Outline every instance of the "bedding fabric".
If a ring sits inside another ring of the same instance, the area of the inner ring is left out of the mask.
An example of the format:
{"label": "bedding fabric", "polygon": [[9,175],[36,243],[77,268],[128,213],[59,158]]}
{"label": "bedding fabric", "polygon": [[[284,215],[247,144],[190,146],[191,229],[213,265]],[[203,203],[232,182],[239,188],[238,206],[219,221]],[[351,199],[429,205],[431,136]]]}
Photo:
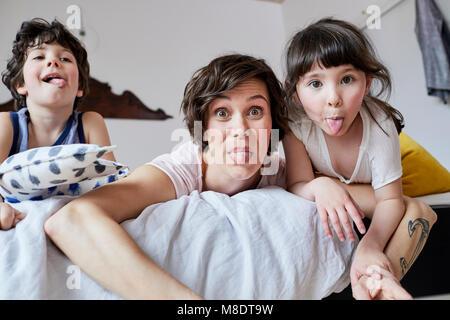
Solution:
{"label": "bedding fabric", "polygon": [[[199,193],[195,191],[176,200],[150,206],[136,219],[126,221],[121,224],[138,244],[156,263],[193,290],[207,299],[320,299],[332,293],[341,291],[350,283],[349,271],[356,243],[340,242],[336,236],[331,240],[324,232],[314,203],[300,198],[278,187],[262,189],[245,191],[231,197],[210,191]],[[46,236],[42,226],[49,216],[73,198],[69,196],[60,196],[38,201],[25,201],[11,205],[28,215],[15,229],[0,232],[0,299],[118,299],[119,297],[98,285],[75,266]]]}

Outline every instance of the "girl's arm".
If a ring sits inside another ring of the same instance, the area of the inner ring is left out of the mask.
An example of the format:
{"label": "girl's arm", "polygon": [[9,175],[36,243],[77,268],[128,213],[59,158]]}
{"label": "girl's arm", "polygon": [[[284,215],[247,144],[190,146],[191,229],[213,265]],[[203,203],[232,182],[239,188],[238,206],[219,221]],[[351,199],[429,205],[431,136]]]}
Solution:
{"label": "girl's arm", "polygon": [[[390,261],[395,277],[400,280],[407,272],[423,248],[425,244],[432,227],[437,220],[437,214],[426,204],[413,198],[403,196],[405,207],[405,214],[398,225],[384,250],[385,254]],[[348,191],[364,212],[367,218],[372,219],[373,214],[376,206],[375,192],[371,186],[367,184],[353,184],[347,185],[336,179],[333,179]]]}
{"label": "girl's arm", "polygon": [[396,180],[376,190],[375,191],[376,207],[371,222],[370,227],[366,234],[363,238],[360,245],[364,245],[378,250],[383,251],[388,241],[404,215],[405,209],[402,192],[401,178]]}
{"label": "girl's arm", "polygon": [[290,131],[283,139],[283,144],[286,160],[286,170],[288,191],[293,193],[308,200],[316,202],[318,212],[324,229],[327,235],[332,237],[332,233],[329,226],[328,219],[332,222],[333,227],[341,241],[345,241],[345,236],[341,226],[342,225],[350,241],[356,241],[348,215],[350,215],[361,233],[365,233],[365,227],[362,219],[364,215],[352,199],[348,192],[328,177],[319,177],[315,179],[311,163],[304,144]]}
{"label": "girl's arm", "polygon": [[[105,122],[103,118],[99,113],[90,111],[86,112],[82,115],[83,126],[86,142],[90,144],[95,144],[101,146],[107,146],[111,145],[111,143],[107,128]],[[109,152],[102,156],[102,158],[108,160],[115,161],[115,158],[112,152]]]}
{"label": "girl's arm", "polygon": [[144,208],[152,204],[171,200],[176,198],[174,186],[169,177],[156,167],[149,165],[143,165],[135,170],[129,177],[98,188],[72,201],[47,220],[44,227],[45,231],[60,249],[76,264],[99,284],[125,298],[130,299],[186,299],[199,298],[198,296],[159,267],[141,250],[130,236],[119,224],[124,220],[136,218]]}

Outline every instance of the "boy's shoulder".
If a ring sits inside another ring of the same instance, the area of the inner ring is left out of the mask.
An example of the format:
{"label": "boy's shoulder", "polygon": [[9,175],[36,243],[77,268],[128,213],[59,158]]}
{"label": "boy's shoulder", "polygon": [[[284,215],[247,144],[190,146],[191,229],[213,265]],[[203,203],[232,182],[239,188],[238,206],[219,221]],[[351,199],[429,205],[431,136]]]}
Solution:
{"label": "boy's shoulder", "polygon": [[[5,112],[0,112],[0,123],[3,124],[7,123],[7,122],[11,123],[11,117],[9,112],[7,111]],[[1,124],[0,126],[1,128]]]}

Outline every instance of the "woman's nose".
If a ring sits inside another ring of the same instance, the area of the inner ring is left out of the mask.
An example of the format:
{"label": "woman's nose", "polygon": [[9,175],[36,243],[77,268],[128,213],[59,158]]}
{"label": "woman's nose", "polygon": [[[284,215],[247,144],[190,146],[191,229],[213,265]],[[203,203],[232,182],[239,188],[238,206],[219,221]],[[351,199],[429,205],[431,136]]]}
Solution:
{"label": "woman's nose", "polygon": [[233,136],[233,137],[246,136],[248,135],[248,131],[249,127],[247,119],[245,117],[239,116],[234,119],[232,128]]}

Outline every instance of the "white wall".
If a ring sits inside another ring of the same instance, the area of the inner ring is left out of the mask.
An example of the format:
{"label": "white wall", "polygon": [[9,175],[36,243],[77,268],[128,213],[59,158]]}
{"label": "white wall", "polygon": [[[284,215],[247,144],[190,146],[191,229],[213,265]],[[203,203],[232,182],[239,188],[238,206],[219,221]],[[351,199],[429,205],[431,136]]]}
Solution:
{"label": "white wall", "polygon": [[[15,0],[0,0],[0,69],[4,71],[11,49],[11,44],[22,21],[36,17],[51,19],[57,17],[62,23],[67,20],[66,8],[73,3],[80,6],[86,35],[82,38],[86,45],[91,66],[91,75],[101,81],[109,83],[115,93],[119,94],[127,89],[132,91],[151,109],[161,108],[175,119],[162,121],[106,119],[113,144],[117,144],[116,159],[134,168],[171,149],[176,143],[170,139],[173,129],[184,128],[179,108],[185,86],[193,72],[217,56],[225,53],[238,52],[265,58],[279,76],[281,76],[280,62],[282,49],[285,40],[281,5],[260,1],[224,0],[176,0],[126,1],[72,0],[68,1],[44,0],[35,1]],[[10,93],[1,85],[0,102],[10,100]]]}
{"label": "white wall", "polygon": [[[421,54],[414,31],[415,23],[415,0],[405,0],[381,18],[381,29],[366,30],[377,50],[380,57],[392,73],[393,83],[393,90],[390,102],[396,108],[401,111],[405,118],[405,126],[404,131],[423,146],[448,169],[450,169],[450,145],[449,141],[450,133],[450,105],[445,105],[438,98],[427,96],[423,64]],[[359,25],[364,19],[363,11],[371,4],[378,4],[383,9],[391,0],[299,0],[285,0],[282,6],[286,33],[288,39],[297,31],[312,22],[327,16],[348,20]],[[435,0],[448,22],[450,18],[450,0]]]}
{"label": "white wall", "polygon": [[[255,55],[266,59],[281,79],[283,75],[282,58],[286,40],[303,26],[322,17],[331,15],[358,23],[364,18],[362,11],[370,4],[380,4],[382,8],[393,0],[287,0],[281,5],[264,1],[246,0],[139,0],[122,1],[89,0],[42,0],[38,1],[14,0],[0,0],[0,70],[4,69],[10,53],[12,40],[22,21],[37,16],[52,20],[55,16],[63,22],[67,20],[66,8],[71,4],[78,4],[82,10],[82,18],[86,36],[82,38],[88,50],[92,76],[102,81],[109,82],[114,92],[119,94],[126,89],[133,91],[145,104],[154,109],[161,108],[175,118],[166,121],[106,119],[113,143],[117,145],[116,159],[134,168],[158,155],[169,151],[176,143],[170,139],[173,130],[184,127],[179,111],[179,107],[185,85],[194,71],[218,55],[234,51]],[[446,167],[450,169],[450,150],[448,140],[450,136],[450,105],[444,105],[436,98],[427,96],[421,55],[414,33],[415,13],[414,0],[405,0],[381,19],[381,29],[368,31],[382,59],[392,72],[394,89],[390,102],[404,114],[406,121],[405,132],[418,141]],[[436,0],[448,20],[450,16],[450,0]],[[4,86],[0,86],[0,103],[9,100],[11,96]]]}

